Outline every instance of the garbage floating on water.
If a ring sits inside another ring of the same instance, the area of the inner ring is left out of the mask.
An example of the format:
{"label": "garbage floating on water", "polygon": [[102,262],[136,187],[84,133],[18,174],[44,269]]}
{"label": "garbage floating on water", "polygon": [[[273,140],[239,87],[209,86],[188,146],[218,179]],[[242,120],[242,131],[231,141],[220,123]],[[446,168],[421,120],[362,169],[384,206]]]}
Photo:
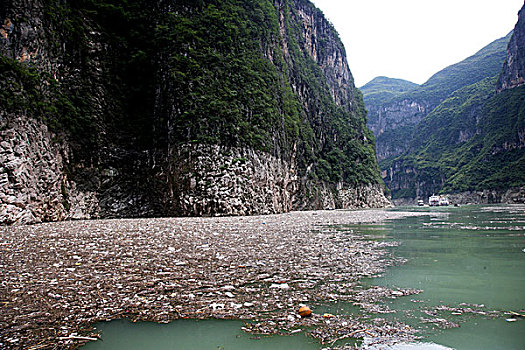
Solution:
{"label": "garbage floating on water", "polygon": [[512,311],[506,312],[507,315],[510,315],[510,317],[505,320],[508,322],[513,322],[517,321],[518,318],[525,318],[525,314],[520,313]]}
{"label": "garbage floating on water", "polygon": [[273,284],[269,287],[271,288],[288,289],[290,288],[288,284],[287,283],[284,283],[280,284]]}
{"label": "garbage floating on water", "polygon": [[389,254],[385,248],[396,244],[367,240],[355,233],[341,231],[335,226],[363,222],[373,222],[420,213],[409,213],[369,210],[364,211],[336,211],[302,212],[254,217],[133,219],[64,222],[16,227],[0,227],[0,337],[17,348],[41,347],[67,349],[78,347],[87,338],[95,338],[89,325],[101,321],[125,318],[135,321],[151,321],[163,323],[178,319],[234,318],[254,321],[245,327],[250,331],[262,334],[289,333],[298,328],[314,329],[311,334],[322,341],[327,342],[360,329],[372,329],[366,332],[376,334],[395,334],[394,327],[380,325],[364,326],[350,316],[333,318],[328,321],[319,315],[303,318],[297,315],[296,304],[329,300],[347,301],[362,300],[371,292],[353,290],[359,278],[381,274],[387,265],[400,262],[384,258]]}
{"label": "garbage floating on water", "polygon": [[302,317],[306,317],[311,316],[312,312],[310,308],[307,306],[301,306],[298,311],[298,314]]}

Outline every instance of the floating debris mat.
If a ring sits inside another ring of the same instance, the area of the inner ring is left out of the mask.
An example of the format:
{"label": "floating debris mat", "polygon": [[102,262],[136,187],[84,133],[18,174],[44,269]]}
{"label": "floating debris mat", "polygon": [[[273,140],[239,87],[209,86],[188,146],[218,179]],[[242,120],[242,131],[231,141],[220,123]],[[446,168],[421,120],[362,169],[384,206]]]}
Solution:
{"label": "floating debris mat", "polygon": [[349,229],[341,229],[339,225],[373,222],[419,214],[374,210],[360,211],[331,211],[297,212],[277,215],[244,217],[133,219],[74,221],[14,227],[0,227],[0,348],[49,349],[75,348],[98,337],[91,327],[96,322],[122,318],[160,322],[167,322],[181,318],[207,318],[252,320],[245,326],[248,331],[263,333],[295,333],[305,329],[327,346],[348,337],[383,336],[397,327],[382,325],[364,325],[349,315],[318,315],[314,312],[303,318],[298,312],[301,305],[311,305],[328,300],[339,300],[373,305],[374,291],[367,297],[365,291],[353,289],[360,278],[380,274],[391,259],[386,258],[388,244],[364,239]]}

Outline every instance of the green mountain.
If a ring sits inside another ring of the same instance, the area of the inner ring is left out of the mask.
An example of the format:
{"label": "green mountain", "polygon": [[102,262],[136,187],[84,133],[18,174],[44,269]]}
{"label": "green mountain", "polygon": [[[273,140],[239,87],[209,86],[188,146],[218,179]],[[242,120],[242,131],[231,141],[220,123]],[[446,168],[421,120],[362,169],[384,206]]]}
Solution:
{"label": "green mountain", "polygon": [[281,212],[294,209],[375,206],[386,206],[374,152],[374,137],[366,125],[366,113],[361,94],[355,87],[343,47],[334,28],[308,0],[177,0],[153,2],[142,0],[116,1],[81,0],[77,1],[40,0],[32,1],[13,0],[0,3],[0,132],[4,141],[0,145],[0,223],[31,222],[72,218],[177,215],[234,215]]}
{"label": "green mountain", "polygon": [[416,127],[409,151],[393,160],[386,171],[386,177],[394,198],[425,198],[434,193],[457,193],[471,191],[495,190],[504,191],[525,185],[525,151],[523,147],[523,136],[525,109],[525,88],[521,87],[503,91],[496,95],[494,92],[496,76],[471,85],[455,92],[432,112]]}
{"label": "green mountain", "polygon": [[360,88],[360,89],[363,94],[363,98],[365,102],[365,105],[370,106],[378,105],[390,100],[404,93],[413,90],[419,85],[402,79],[395,79],[382,76],[375,78]]}
{"label": "green mountain", "polygon": [[[452,65],[433,75],[427,82],[408,91],[392,97],[387,95],[385,99],[369,99],[366,89],[363,93],[366,106],[369,112],[369,118],[368,125],[376,137],[377,158],[381,161],[390,160],[402,154],[408,149],[411,137],[415,127],[428,114],[449,96],[454,91],[500,73],[506,54],[506,50],[511,34],[495,41],[485,47],[472,56],[459,63]],[[387,169],[382,166],[382,170]]]}
{"label": "green mountain", "polygon": [[456,64],[450,66],[435,74],[418,89],[413,92],[411,97],[415,99],[427,101],[429,105],[434,106],[440,103],[452,93],[462,87],[470,85],[486,78],[501,73],[502,65],[506,57],[506,50],[512,33],[491,43],[472,56]]}
{"label": "green mountain", "polygon": [[[519,83],[524,73],[521,57],[525,43],[525,19],[523,9],[506,51],[505,70],[500,69],[495,75],[493,67],[485,64],[479,65],[483,60],[476,60],[479,67],[475,68],[471,65],[461,64],[453,66],[459,77],[464,76],[461,72],[461,66],[470,73],[479,71],[478,78],[483,70],[493,75],[457,89],[419,122],[413,129],[407,149],[402,155],[385,160],[381,164],[385,181],[391,189],[393,198],[425,198],[434,193],[451,194],[454,202],[523,202],[525,198],[525,112],[525,86]],[[450,78],[444,79],[448,75],[441,72],[428,81],[433,81],[434,91],[442,92],[450,88]],[[486,57],[491,56],[500,57],[494,46],[490,50],[484,49],[480,51]],[[438,86],[439,76],[447,83],[447,88]]]}

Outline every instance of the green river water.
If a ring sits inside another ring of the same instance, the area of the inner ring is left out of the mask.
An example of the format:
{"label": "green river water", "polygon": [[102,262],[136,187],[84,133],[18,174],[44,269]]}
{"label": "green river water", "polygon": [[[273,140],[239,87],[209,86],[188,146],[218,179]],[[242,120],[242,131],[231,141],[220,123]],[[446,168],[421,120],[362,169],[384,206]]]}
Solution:
{"label": "green river water", "polygon": [[[504,312],[525,310],[525,206],[466,206],[439,208],[409,208],[429,213],[424,216],[391,221],[383,224],[350,226],[353,230],[377,240],[394,240],[401,244],[391,249],[395,255],[408,259],[406,264],[389,268],[383,277],[363,281],[364,285],[382,285],[399,288],[412,288],[424,290],[421,294],[391,300],[386,303],[396,313],[368,316],[396,319],[420,329],[424,338],[421,343],[397,345],[386,349],[510,349],[525,349],[525,318],[518,318],[514,321]],[[97,324],[97,329],[102,331],[102,341],[92,342],[81,349],[226,349],[320,349],[321,345],[304,335],[264,337],[257,339],[241,330],[243,323],[239,321],[213,320],[198,321],[192,320],[179,320],[169,324],[133,323],[123,320]],[[432,318],[445,319],[459,325],[459,328],[443,329],[422,321]],[[462,308],[474,309],[477,313],[459,312]],[[345,311],[361,312],[354,307],[347,307]],[[484,315],[493,312],[494,318]],[[451,308],[461,315],[452,314]],[[437,314],[435,308],[442,308]]]}

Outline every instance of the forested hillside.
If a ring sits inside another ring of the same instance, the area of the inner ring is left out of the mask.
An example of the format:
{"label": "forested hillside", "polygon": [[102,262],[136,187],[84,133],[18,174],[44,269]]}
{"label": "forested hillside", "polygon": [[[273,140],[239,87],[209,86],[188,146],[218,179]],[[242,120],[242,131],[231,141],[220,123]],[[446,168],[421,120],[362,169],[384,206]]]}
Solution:
{"label": "forested hillside", "polygon": [[383,206],[388,204],[382,193],[372,134],[366,127],[366,114],[361,94],[355,87],[343,47],[334,28],[317,8],[307,0],[143,1],[68,1],[42,0],[29,2],[13,0],[0,4],[0,107],[2,142],[1,197],[0,223],[31,222],[72,218],[177,215],[231,215],[280,212],[295,209],[337,207]]}
{"label": "forested hillside", "polygon": [[[377,77],[360,88],[364,98],[365,104],[368,106],[377,106],[398,96],[406,92],[408,92],[418,87],[420,85],[401,79],[396,79],[385,77]],[[369,114],[374,115],[374,112]]]}
{"label": "forested hillside", "polygon": [[[525,200],[525,150],[525,89],[521,86],[523,81],[522,49],[524,45],[523,34],[525,26],[522,9],[516,27],[512,34],[489,45],[473,56],[436,74],[426,83],[404,94],[391,99],[378,106],[372,103],[370,109],[378,109],[384,125],[380,131],[372,124],[373,131],[377,134],[378,152],[382,144],[392,137],[391,145],[397,145],[396,152],[378,154],[383,178],[395,199],[426,199],[434,193],[448,194],[457,202],[521,202]],[[402,111],[396,115],[396,121],[390,124],[393,106],[400,100],[408,101],[419,106],[416,114],[410,109]]]}
{"label": "forested hillside", "polygon": [[[459,89],[500,73],[506,56],[506,50],[511,34],[505,37],[497,40],[482,49],[472,56],[456,64],[450,66],[433,75],[427,82],[404,93],[383,99],[374,99],[369,101],[367,89],[363,91],[369,118],[368,125],[376,137],[377,156],[380,162],[391,159],[404,153],[407,149],[415,126],[419,124],[425,116],[432,111],[452,93]],[[383,171],[387,168],[382,166]]]}

